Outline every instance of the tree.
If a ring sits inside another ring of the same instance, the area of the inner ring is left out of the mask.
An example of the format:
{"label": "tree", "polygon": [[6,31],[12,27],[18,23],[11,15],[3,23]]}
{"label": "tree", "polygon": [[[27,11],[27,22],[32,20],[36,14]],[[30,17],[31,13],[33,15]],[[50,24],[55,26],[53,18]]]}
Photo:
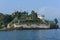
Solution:
{"label": "tree", "polygon": [[20,17],[21,16],[21,12],[17,11],[16,11],[12,13],[12,17],[15,18],[16,17]]}
{"label": "tree", "polygon": [[57,25],[58,21],[56,17],[54,20]]}
{"label": "tree", "polygon": [[14,18],[10,15],[6,14],[4,18],[5,20],[4,19],[5,23],[5,24],[11,22],[13,19]]}
{"label": "tree", "polygon": [[0,13],[0,25],[4,24],[4,22],[5,18],[4,20],[5,15],[2,13]]}
{"label": "tree", "polygon": [[30,16],[31,14],[31,17],[32,19],[36,19],[37,17],[37,13],[36,12],[32,10]]}

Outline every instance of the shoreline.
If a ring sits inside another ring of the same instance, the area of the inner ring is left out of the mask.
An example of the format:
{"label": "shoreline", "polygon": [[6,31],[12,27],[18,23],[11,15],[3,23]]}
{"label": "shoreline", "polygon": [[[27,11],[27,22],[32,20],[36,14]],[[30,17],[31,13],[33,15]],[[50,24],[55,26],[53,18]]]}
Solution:
{"label": "shoreline", "polygon": [[60,28],[16,28],[10,29],[12,28],[9,28],[5,29],[0,29],[0,31],[8,31],[19,30],[47,30],[56,29],[60,29]]}

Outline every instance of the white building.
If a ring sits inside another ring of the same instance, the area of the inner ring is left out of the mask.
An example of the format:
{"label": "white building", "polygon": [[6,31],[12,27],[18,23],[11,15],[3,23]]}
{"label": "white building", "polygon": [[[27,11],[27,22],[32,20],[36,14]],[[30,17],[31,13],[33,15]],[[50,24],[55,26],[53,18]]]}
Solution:
{"label": "white building", "polygon": [[44,20],[44,17],[46,16],[42,15],[38,15],[38,19],[39,18],[43,20]]}

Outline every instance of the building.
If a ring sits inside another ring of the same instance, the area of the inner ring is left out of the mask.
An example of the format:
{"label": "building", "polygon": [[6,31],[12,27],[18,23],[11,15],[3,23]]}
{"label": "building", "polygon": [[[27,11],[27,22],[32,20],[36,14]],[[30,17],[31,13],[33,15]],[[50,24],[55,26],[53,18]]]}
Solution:
{"label": "building", "polygon": [[43,20],[44,20],[44,17],[46,16],[42,15],[38,15],[38,19],[39,18]]}

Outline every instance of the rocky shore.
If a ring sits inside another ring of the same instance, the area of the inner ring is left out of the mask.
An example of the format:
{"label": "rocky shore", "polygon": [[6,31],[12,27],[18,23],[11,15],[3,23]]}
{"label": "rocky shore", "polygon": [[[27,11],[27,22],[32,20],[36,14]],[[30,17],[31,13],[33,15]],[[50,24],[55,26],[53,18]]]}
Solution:
{"label": "rocky shore", "polygon": [[[13,29],[0,29],[0,31],[8,31],[19,30],[50,30],[50,28],[15,28]],[[56,28],[59,29],[60,29],[60,28]]]}
{"label": "rocky shore", "polygon": [[0,31],[8,31],[19,30],[47,30],[50,29],[48,30],[53,29],[60,29],[58,28],[25,28],[21,27],[18,27],[14,28],[6,28],[0,29]]}

